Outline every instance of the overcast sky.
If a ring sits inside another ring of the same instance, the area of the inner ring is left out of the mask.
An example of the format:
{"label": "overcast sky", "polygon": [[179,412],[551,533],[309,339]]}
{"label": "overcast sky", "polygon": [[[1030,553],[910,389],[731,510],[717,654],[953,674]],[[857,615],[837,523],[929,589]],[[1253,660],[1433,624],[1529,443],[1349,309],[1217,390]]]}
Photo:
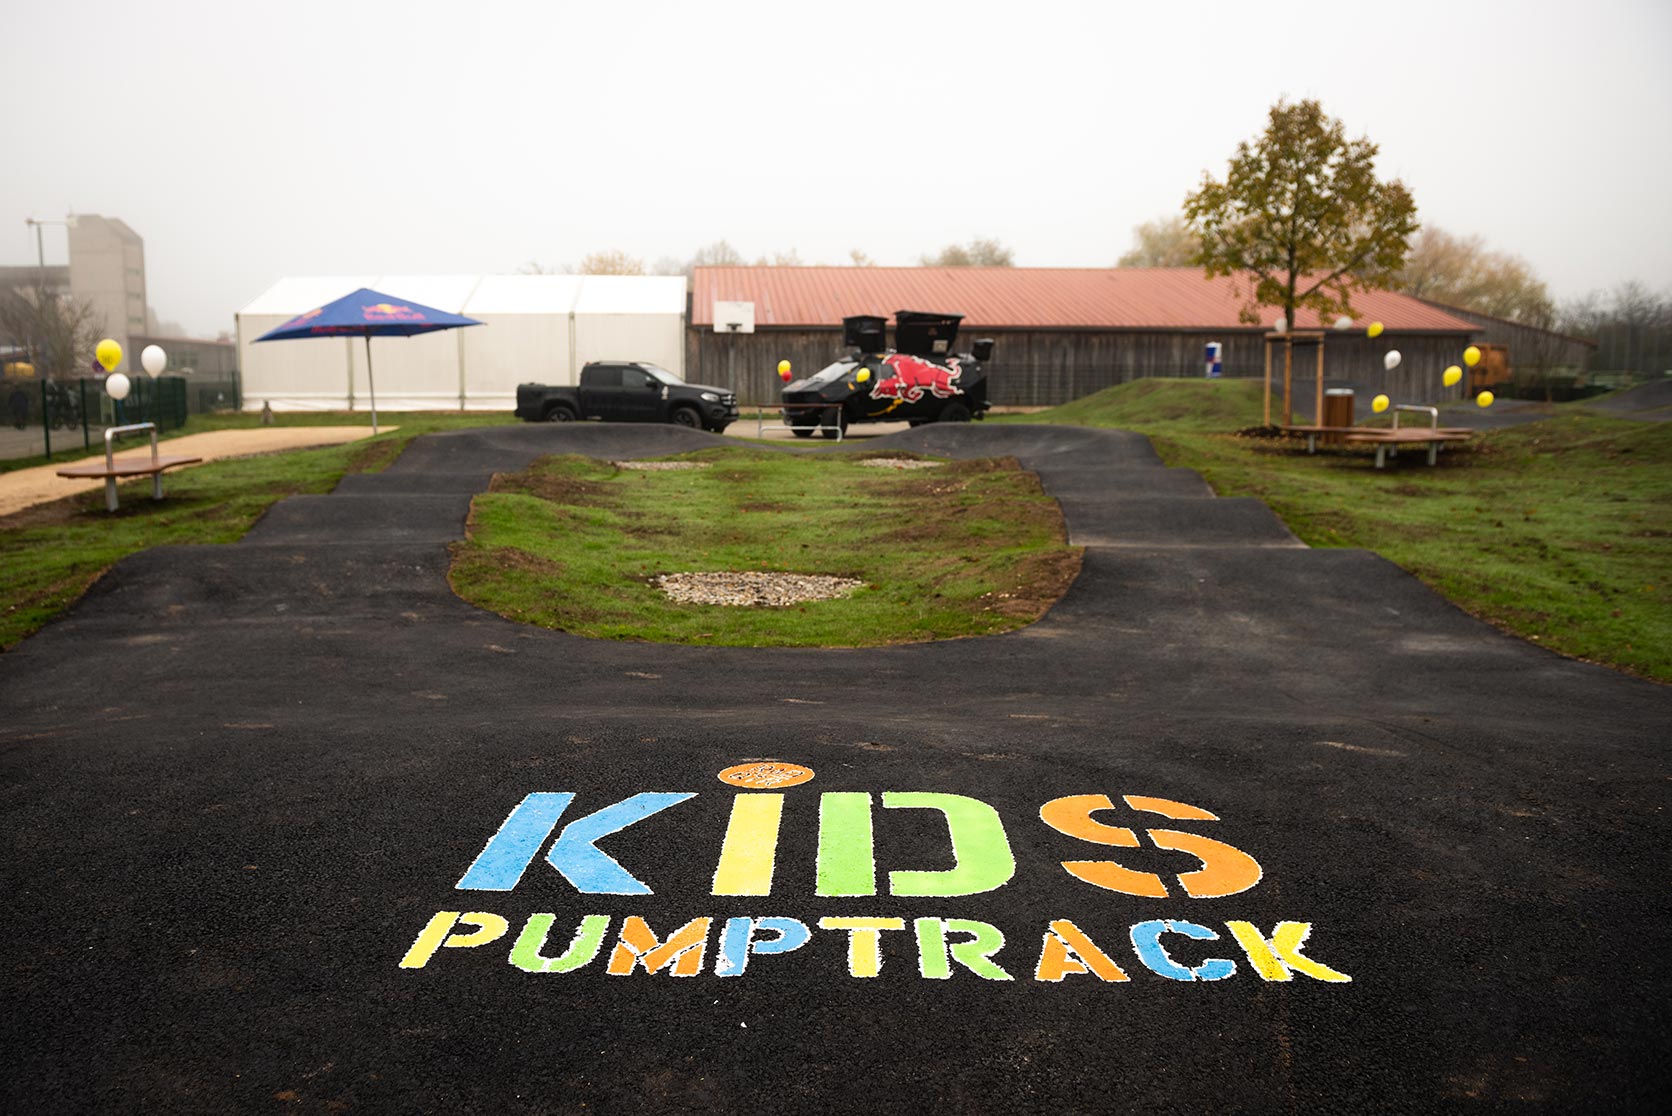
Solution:
{"label": "overcast sky", "polygon": [[[1633,278],[1672,288],[1672,5],[1665,0],[1295,5],[1265,16],[1251,4],[991,3],[495,3],[202,3],[61,0],[5,6],[0,60],[7,91],[0,123],[0,264],[33,262],[36,244],[23,219],[76,211],[121,217],[144,238],[152,309],[201,335],[231,328],[232,314],[282,275],[507,272],[535,259],[550,267],[613,247],[654,262],[724,237],[748,257],[794,248],[807,263],[845,263],[851,248],[893,265],[976,235],[1000,239],[1023,266],[1109,266],[1129,245],[1134,224],[1176,210],[1206,169],[1220,176],[1237,141],[1257,135],[1275,99],[1310,97],[1381,146],[1379,169],[1411,187],[1423,221],[1524,256],[1563,298]],[[48,263],[65,260],[63,231],[46,229]]]}

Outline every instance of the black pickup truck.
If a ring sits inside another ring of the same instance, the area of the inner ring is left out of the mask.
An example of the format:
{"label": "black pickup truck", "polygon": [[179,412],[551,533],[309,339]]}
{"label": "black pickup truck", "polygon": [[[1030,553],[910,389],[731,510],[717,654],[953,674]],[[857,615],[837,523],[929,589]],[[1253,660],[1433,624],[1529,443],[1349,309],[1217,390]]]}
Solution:
{"label": "black pickup truck", "polygon": [[686,383],[669,371],[649,362],[593,362],[583,366],[578,387],[565,387],[526,383],[518,386],[516,416],[527,421],[565,422],[595,419],[616,422],[667,422],[719,433],[738,418],[736,394],[721,388]]}

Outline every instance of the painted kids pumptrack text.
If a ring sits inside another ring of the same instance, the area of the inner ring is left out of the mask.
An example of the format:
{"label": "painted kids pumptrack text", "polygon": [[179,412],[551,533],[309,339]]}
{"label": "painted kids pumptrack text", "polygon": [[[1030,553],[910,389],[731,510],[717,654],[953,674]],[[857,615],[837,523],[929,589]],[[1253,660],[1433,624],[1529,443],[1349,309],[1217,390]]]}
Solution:
{"label": "painted kids pumptrack text", "polygon": [[[514,929],[509,919],[487,910],[440,910],[428,919],[398,965],[412,971],[440,964],[445,952],[509,944],[508,965],[518,973],[556,975],[593,970],[616,976],[743,978],[762,964],[795,964],[792,955],[821,934],[845,936],[846,978],[879,979],[887,960],[923,979],[977,978],[988,981],[1223,981],[1246,971],[1264,981],[1350,982],[1351,977],[1306,952],[1311,923],[1285,920],[1266,927],[1238,918],[1208,923],[1201,916],[1145,919],[1112,931],[1056,916],[1009,928],[934,912],[932,901],[994,892],[1010,882],[1018,869],[1005,822],[993,805],[967,795],[920,791],[838,791],[819,794],[814,897],[842,901],[882,894],[925,901],[925,913],[911,917],[854,913],[780,913],[772,903],[787,789],[810,781],[815,773],[798,764],[760,760],[728,768],[718,777],[737,789],[717,848],[709,894],[742,908],[659,927],[631,909],[631,897],[653,895],[648,885],[597,845],[601,840],[693,800],[698,792],[642,792],[576,815],[577,791],[538,791],[516,803],[454,886],[461,892],[508,893],[542,860],[588,901],[575,913],[535,912]],[[1080,885],[1131,896],[1195,903],[1244,893],[1260,884],[1264,870],[1249,853],[1198,830],[1221,819],[1200,807],[1156,796],[1085,793],[1054,797],[1040,806],[1036,823],[1088,844],[1086,859],[1063,860],[1059,868]],[[954,866],[943,870],[880,869],[874,822],[878,811],[933,811],[943,818]],[[1184,853],[1193,867],[1170,877],[1122,865],[1117,850],[1147,847]]]}

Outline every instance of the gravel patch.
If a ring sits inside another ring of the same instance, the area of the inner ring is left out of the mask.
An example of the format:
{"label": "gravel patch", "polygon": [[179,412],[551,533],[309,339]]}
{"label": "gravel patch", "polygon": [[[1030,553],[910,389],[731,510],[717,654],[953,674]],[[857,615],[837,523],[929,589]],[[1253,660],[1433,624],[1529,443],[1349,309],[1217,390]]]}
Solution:
{"label": "gravel patch", "polygon": [[612,461],[611,464],[618,468],[647,471],[664,471],[706,469],[712,466],[708,463],[683,461]]}
{"label": "gravel patch", "polygon": [[806,602],[844,597],[864,584],[863,580],[830,576],[748,571],[722,571],[718,572],[689,572],[661,575],[652,580],[674,602],[716,605],[781,607]]}
{"label": "gravel patch", "polygon": [[891,468],[900,470],[938,467],[943,463],[939,462],[900,458],[865,458],[855,462],[862,466],[882,468]]}

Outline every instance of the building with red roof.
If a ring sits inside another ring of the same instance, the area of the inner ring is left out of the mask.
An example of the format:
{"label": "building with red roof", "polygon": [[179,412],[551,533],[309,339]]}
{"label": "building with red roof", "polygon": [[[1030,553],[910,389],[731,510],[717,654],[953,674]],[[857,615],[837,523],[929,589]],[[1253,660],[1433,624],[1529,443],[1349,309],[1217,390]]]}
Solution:
{"label": "building with red roof", "polygon": [[[698,267],[694,274],[685,374],[692,381],[730,386],[749,402],[775,398],[777,361],[789,358],[799,373],[809,373],[846,354],[841,344],[841,318],[861,314],[891,316],[902,309],[964,314],[961,349],[981,335],[997,342],[988,383],[996,404],[1052,406],[1140,376],[1202,376],[1206,344],[1220,342],[1226,376],[1259,376],[1264,370],[1264,336],[1280,315],[1267,306],[1256,324],[1240,318],[1251,285],[1237,278],[1207,279],[1199,269],[772,267]],[[1431,304],[1392,291],[1365,291],[1354,295],[1351,327],[1337,331],[1308,310],[1299,314],[1296,330],[1325,330],[1326,378],[1408,398],[1455,397],[1460,389],[1442,389],[1439,376],[1454,363],[1481,327]],[[715,326],[715,302],[752,303],[754,333],[734,333]],[[1393,373],[1385,369],[1383,356],[1396,347],[1404,359]],[[1310,351],[1295,373],[1309,383],[1314,367]],[[1372,321],[1382,322],[1385,333],[1372,341],[1364,329]]]}

